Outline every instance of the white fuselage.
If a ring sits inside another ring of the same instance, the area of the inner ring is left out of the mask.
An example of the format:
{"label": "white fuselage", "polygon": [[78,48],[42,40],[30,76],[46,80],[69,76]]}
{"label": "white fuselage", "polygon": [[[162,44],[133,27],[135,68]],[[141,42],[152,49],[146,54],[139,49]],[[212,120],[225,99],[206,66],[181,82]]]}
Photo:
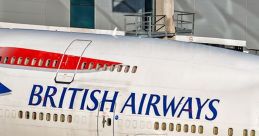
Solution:
{"label": "white fuselage", "polygon": [[198,136],[209,136],[213,135],[228,136],[247,136],[259,133],[259,86],[259,57],[238,52],[195,44],[153,39],[143,39],[126,37],[102,35],[26,30],[18,30],[0,29],[0,83],[12,91],[7,93],[3,92],[4,88],[0,86],[0,136],[121,136],[187,136],[191,135]]}

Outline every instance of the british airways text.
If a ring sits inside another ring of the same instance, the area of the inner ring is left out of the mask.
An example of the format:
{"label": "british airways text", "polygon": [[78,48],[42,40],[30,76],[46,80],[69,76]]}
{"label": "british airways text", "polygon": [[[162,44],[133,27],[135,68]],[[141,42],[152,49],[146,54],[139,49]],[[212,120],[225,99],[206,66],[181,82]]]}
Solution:
{"label": "british airways text", "polygon": [[[84,88],[68,88],[64,87],[60,89],[59,87],[51,86],[33,85],[29,101],[29,106],[37,106],[57,108],[63,108],[79,110],[95,111],[96,110],[104,111],[108,107],[110,112],[114,112],[116,109],[116,113],[126,113],[142,115],[148,115],[170,117],[178,118],[199,119],[204,119],[209,121],[213,121],[217,118],[218,112],[217,108],[220,102],[220,99],[212,99],[206,98],[206,99],[191,97],[180,97],[163,95],[140,93],[134,93],[134,92],[121,95],[119,91],[109,90],[90,89]],[[116,106],[117,102],[119,106]]]}

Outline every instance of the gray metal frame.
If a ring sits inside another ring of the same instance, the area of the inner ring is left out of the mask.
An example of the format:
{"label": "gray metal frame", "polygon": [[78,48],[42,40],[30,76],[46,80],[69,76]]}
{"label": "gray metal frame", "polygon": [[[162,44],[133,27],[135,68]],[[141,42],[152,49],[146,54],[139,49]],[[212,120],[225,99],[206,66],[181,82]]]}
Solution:
{"label": "gray metal frame", "polygon": [[[150,12],[147,12],[143,13],[131,14],[125,15],[124,22],[125,22],[124,29],[126,31],[126,35],[137,36],[144,37],[161,38],[170,36],[174,36],[176,34],[167,33],[166,28],[166,16],[164,15],[154,15],[154,13]],[[176,33],[179,34],[194,34],[195,20],[195,13],[180,11],[175,10],[175,14],[174,17],[174,21],[176,24],[175,29],[176,27]]]}
{"label": "gray metal frame", "polygon": [[146,37],[167,37],[168,35],[168,33],[166,31],[166,24],[165,15],[153,15],[152,12],[147,12],[145,13],[131,14],[125,15],[125,30],[127,35],[137,36]]}
{"label": "gray metal frame", "polygon": [[176,24],[176,33],[181,34],[194,34],[195,20],[195,13],[182,11],[175,10],[174,20]]}

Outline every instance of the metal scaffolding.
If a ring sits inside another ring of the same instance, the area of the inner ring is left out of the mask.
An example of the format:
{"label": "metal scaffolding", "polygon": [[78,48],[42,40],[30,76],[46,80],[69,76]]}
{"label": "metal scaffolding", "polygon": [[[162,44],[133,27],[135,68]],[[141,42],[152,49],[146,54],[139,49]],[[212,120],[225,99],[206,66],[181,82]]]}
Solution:
{"label": "metal scaffolding", "polygon": [[176,24],[176,33],[181,34],[192,34],[190,35],[194,34],[195,18],[195,13],[187,12],[183,11],[179,11],[175,10],[174,21]]}
{"label": "metal scaffolding", "polygon": [[[166,27],[167,29],[166,22],[166,15],[154,15],[150,12],[145,12],[147,13],[143,13],[131,14],[125,15],[125,27],[126,35],[136,36],[145,37],[160,38],[167,37],[171,37],[175,35],[175,33],[168,33]],[[192,34],[194,33],[194,29],[195,13],[186,12],[180,11],[175,11],[175,16],[174,21],[176,24],[176,33],[181,34]]]}
{"label": "metal scaffolding", "polygon": [[150,12],[146,12],[148,13],[131,14],[125,15],[125,30],[127,35],[137,36],[146,37],[151,37],[155,38],[166,37],[169,35],[173,35],[166,32],[165,17],[165,15],[154,15]]}

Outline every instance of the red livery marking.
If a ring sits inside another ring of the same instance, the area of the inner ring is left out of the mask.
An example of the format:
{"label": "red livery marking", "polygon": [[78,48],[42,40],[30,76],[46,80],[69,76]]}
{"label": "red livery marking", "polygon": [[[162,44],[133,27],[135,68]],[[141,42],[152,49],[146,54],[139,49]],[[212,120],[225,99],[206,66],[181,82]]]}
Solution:
{"label": "red livery marking", "polygon": [[[116,62],[103,60],[91,58],[82,57],[80,61],[80,59],[80,56],[66,55],[64,55],[63,60],[62,57],[63,55],[64,54],[35,50],[22,48],[8,47],[0,47],[0,64],[8,64],[20,66],[36,67],[39,68],[58,69],[60,65],[60,69],[65,70],[77,70],[77,65],[79,70],[82,68],[83,62],[85,65],[83,69],[88,69],[90,64],[92,65],[90,69],[94,69],[98,66],[100,68],[104,67],[104,65],[109,66],[121,64],[122,63]],[[78,64],[79,60],[80,62],[79,65]]]}

